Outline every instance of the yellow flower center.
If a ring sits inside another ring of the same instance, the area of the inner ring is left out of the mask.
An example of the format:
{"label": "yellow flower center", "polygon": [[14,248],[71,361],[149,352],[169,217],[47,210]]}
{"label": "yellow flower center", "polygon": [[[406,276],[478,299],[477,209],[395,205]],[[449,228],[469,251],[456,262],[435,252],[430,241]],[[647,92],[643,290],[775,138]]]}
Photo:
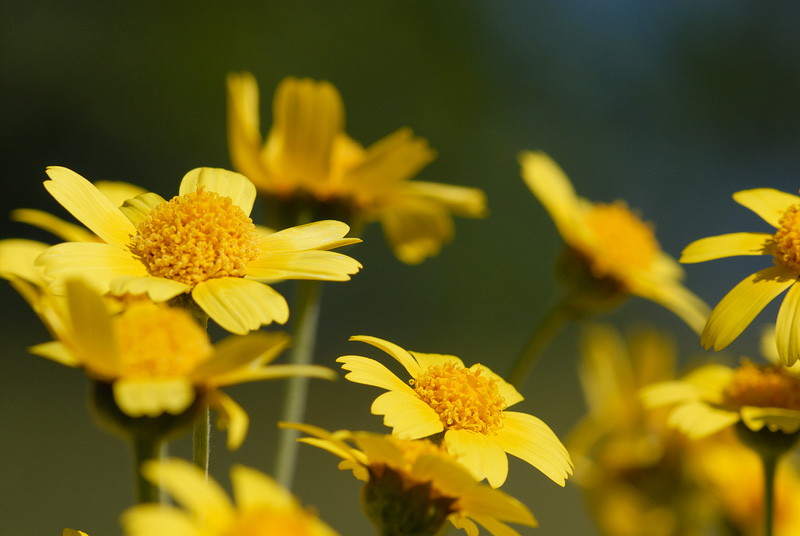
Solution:
{"label": "yellow flower center", "polygon": [[295,511],[280,511],[268,507],[264,507],[245,513],[241,513],[226,529],[221,532],[221,536],[271,536],[280,535],[303,536],[312,536],[319,533],[315,528],[316,522],[315,518],[307,512],[301,510]]}
{"label": "yellow flower center", "polygon": [[185,376],[201,362],[206,360],[212,353],[213,349],[207,334],[194,320],[189,313],[181,309],[164,307],[150,303],[134,305],[114,318],[114,327],[122,370],[125,377],[148,378],[172,378]]}
{"label": "yellow flower center", "polygon": [[257,231],[251,219],[228,197],[221,196],[214,192],[207,192],[201,188],[194,192],[174,197],[168,202],[159,204],[151,210],[145,219],[137,225],[137,233],[132,238],[130,249],[152,276],[165,278],[191,285],[213,278],[226,277],[243,277],[246,272],[246,264],[257,257],[260,251]]}
{"label": "yellow flower center", "polygon": [[726,401],[737,406],[749,406],[778,408],[800,410],[800,378],[780,366],[770,366],[760,367],[748,361],[743,363],[736,371],[732,381],[726,389],[725,394]]}
{"label": "yellow flower center", "polygon": [[779,221],[779,227],[773,238],[774,242],[773,254],[776,263],[787,267],[800,275],[800,216],[798,212],[800,205],[792,205],[784,214]]}
{"label": "yellow flower center", "polygon": [[473,371],[451,361],[441,365],[430,366],[423,374],[409,381],[419,398],[436,411],[446,429],[462,429],[487,435],[495,433],[503,426],[504,411],[506,407],[505,400],[499,393],[496,379],[483,376],[480,366]]}
{"label": "yellow flower center", "polygon": [[610,204],[594,204],[586,216],[585,223],[591,231],[597,244],[589,260],[593,276],[600,277],[627,272],[633,270],[644,271],[650,269],[660,250],[651,225],[644,222],[621,201]]}

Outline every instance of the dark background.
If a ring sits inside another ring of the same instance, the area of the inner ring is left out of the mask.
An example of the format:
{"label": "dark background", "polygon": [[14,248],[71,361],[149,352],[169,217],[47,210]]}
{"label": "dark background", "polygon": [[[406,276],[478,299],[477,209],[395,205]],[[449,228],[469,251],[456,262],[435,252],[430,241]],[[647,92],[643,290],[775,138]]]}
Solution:
{"label": "dark background", "polygon": [[[125,180],[171,197],[184,173],[197,166],[230,167],[226,143],[224,77],[231,70],[253,71],[260,85],[264,130],[269,125],[273,88],[287,74],[331,80],[344,96],[349,134],[366,145],[402,126],[410,126],[440,152],[437,160],[420,174],[419,179],[478,187],[487,193],[491,213],[487,220],[458,220],[455,241],[422,266],[406,266],[393,258],[376,226],[368,228],[362,244],[349,250],[365,267],[350,283],[325,284],[317,362],[333,365],[335,357],[348,353],[380,356],[347,338],[357,333],[378,336],[414,350],[451,353],[506,373],[532,328],[558,293],[551,268],[562,243],[550,219],[521,181],[515,155],[522,149],[544,149],[563,166],[581,195],[601,202],[622,198],[655,224],[663,248],[675,256],[693,239],[726,232],[770,230],[766,224],[730,199],[733,191],[768,186],[796,193],[799,184],[800,4],[789,2],[396,2],[151,2],[44,1],[0,2],[0,140],[3,214],[17,207],[41,208],[65,215],[41,186],[46,165],[65,165],[91,180]],[[96,536],[119,534],[118,517],[133,502],[130,454],[126,444],[95,426],[87,410],[88,383],[82,373],[26,354],[25,347],[48,339],[33,313],[6,283],[0,286],[3,354],[0,378],[0,533],[52,536],[69,526]],[[585,410],[575,371],[577,326],[562,331],[542,358],[518,408],[546,420],[562,439]],[[343,535],[371,533],[357,505],[359,485],[349,473],[339,473],[332,455],[301,445],[300,479],[295,492]],[[214,435],[212,474],[227,486],[229,465],[240,462],[269,472],[283,384],[274,382],[234,387],[227,390],[251,415],[251,432],[240,452],[227,453],[222,435]],[[526,503],[540,520],[539,536],[595,534],[576,484],[560,489],[531,468],[514,459],[506,489]],[[328,428],[384,430],[367,408],[379,391],[340,380],[334,383],[314,382],[307,421]],[[713,306],[739,280],[770,262],[764,258],[722,260],[687,267],[687,285]],[[605,319],[623,328],[637,324],[654,324],[673,333],[685,357],[700,351],[696,336],[678,319],[655,304],[634,298]],[[1,237],[53,238],[7,220]],[[750,329],[730,347],[734,354],[753,354],[758,329]],[[187,455],[188,438],[170,446],[174,454]],[[775,303],[759,320],[775,320]],[[277,288],[289,297],[293,286],[284,283]]]}

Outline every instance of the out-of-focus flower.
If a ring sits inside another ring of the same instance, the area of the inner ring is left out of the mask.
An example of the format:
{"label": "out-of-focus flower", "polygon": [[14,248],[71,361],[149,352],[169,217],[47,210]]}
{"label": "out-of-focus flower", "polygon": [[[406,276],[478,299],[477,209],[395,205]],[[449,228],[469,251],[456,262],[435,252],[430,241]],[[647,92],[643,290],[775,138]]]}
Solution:
{"label": "out-of-focus flower", "polygon": [[230,474],[235,505],[223,488],[213,479],[207,480],[203,472],[188,462],[177,459],[169,459],[161,462],[151,461],[143,463],[142,471],[146,478],[160,486],[184,508],[155,504],[142,504],[129,509],[123,513],[121,520],[126,536],[225,536],[232,535],[264,536],[271,535],[336,536],[336,532],[309,510],[302,507],[294,496],[268,476],[254,469],[238,465],[232,468]]}
{"label": "out-of-focus flower", "polygon": [[800,241],[797,236],[800,231],[800,196],[766,188],[738,191],[732,196],[736,202],[753,211],[776,229],[776,233],[750,232],[740,232],[704,238],[691,243],[684,249],[680,262],[693,263],[732,256],[749,255],[766,255],[772,257],[774,265],[752,274],[735,286],[716,306],[709,317],[701,336],[701,343],[707,348],[722,349],[729,345],[754,319],[767,304],[788,289],[777,316],[776,335],[777,350],[782,361],[791,367],[800,357],[800,298],[800,286],[794,286],[800,275]]}
{"label": "out-of-focus flower", "polygon": [[87,534],[81,531],[73,530],[74,529],[65,528],[62,533],[62,536],[88,536]]}
{"label": "out-of-focus flower", "polygon": [[683,271],[676,261],[662,250],[651,226],[643,221],[621,201],[610,204],[594,203],[576,195],[572,185],[562,169],[548,156],[541,152],[526,151],[519,156],[524,181],[552,218],[567,247],[567,260],[562,265],[561,275],[566,275],[568,284],[575,286],[576,299],[592,300],[600,305],[614,303],[620,298],[632,294],[654,301],[672,311],[699,333],[708,315],[708,308],[700,299],[682,285]]}
{"label": "out-of-focus flower", "polygon": [[253,181],[261,193],[283,205],[343,220],[358,228],[363,223],[380,220],[386,238],[399,260],[414,265],[440,252],[442,245],[452,240],[454,233],[453,214],[468,217],[483,217],[486,213],[485,194],[479,189],[413,180],[409,180],[436,157],[424,139],[415,137],[409,128],[401,128],[365,149],[344,132],[344,108],[340,94],[332,84],[308,79],[285,78],[277,87],[273,105],[273,123],[265,142],[260,132],[258,86],[252,74],[244,72],[228,74],[228,133],[230,153],[234,168]]}
{"label": "out-of-focus flower", "polygon": [[66,279],[83,277],[101,292],[117,295],[146,293],[154,302],[163,302],[188,293],[203,312],[228,331],[241,335],[273,321],[284,323],[290,314],[285,298],[265,283],[286,279],[347,280],[362,267],[355,259],[329,250],[361,240],[344,238],[350,228],[342,222],[323,221],[290,228],[274,234],[260,235],[249,216],[255,197],[255,186],[242,175],[220,169],[198,168],[186,174],[181,183],[179,195],[168,201],[153,193],[146,193],[129,200],[119,208],[84,178],[66,168],[50,167],[45,185],[52,196],[105,243],[69,242],[54,246],[38,258],[56,293],[62,292]]}
{"label": "out-of-focus flower", "polygon": [[508,469],[507,453],[518,457],[534,466],[559,485],[563,485],[573,469],[568,452],[553,432],[542,420],[528,414],[506,410],[524,399],[518,391],[485,366],[476,364],[468,368],[456,356],[410,352],[388,341],[368,336],[353,336],[351,340],[366,342],[388,353],[408,371],[412,379],[407,384],[379,362],[362,356],[348,355],[336,359],[348,373],[345,377],[351,381],[382,388],[388,391],[376,398],[371,407],[372,414],[384,415],[384,423],[393,429],[393,434],[404,439],[424,438],[441,434],[441,444],[479,479],[486,478],[491,486],[498,487],[506,480]]}
{"label": "out-of-focus flower", "polygon": [[298,440],[329,451],[343,459],[338,468],[353,471],[354,476],[366,483],[362,493],[362,505],[368,518],[375,524],[381,534],[400,536],[431,536],[438,533],[447,519],[457,528],[463,528],[469,536],[476,536],[479,532],[475,522],[496,536],[520,536],[506,522],[536,527],[537,522],[527,507],[509,495],[480,483],[444,449],[427,440],[405,440],[375,433],[342,431],[331,433],[313,426],[293,423],[280,423],[280,426],[301,430],[310,436]]}

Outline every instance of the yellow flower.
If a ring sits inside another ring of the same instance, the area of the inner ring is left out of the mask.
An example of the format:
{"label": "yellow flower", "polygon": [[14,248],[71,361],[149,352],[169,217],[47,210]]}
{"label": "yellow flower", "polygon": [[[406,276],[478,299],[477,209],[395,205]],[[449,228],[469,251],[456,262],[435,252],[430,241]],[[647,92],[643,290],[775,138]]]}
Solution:
{"label": "yellow flower", "polygon": [[88,536],[87,534],[81,531],[73,530],[74,529],[65,528],[62,533],[62,536]]}
{"label": "yellow flower", "polygon": [[[439,527],[448,519],[457,528],[463,528],[469,536],[476,536],[479,532],[476,522],[496,536],[519,536],[503,522],[511,522],[534,527],[538,525],[530,511],[520,502],[499,490],[481,484],[460,464],[444,450],[427,440],[411,441],[373,433],[340,431],[331,433],[313,426],[293,423],[280,423],[279,426],[301,430],[311,436],[298,440],[329,451],[343,459],[338,468],[352,471],[355,477],[367,483],[362,494],[362,503],[369,518],[380,528],[389,529],[379,533],[412,536],[439,533]],[[417,530],[409,529],[413,523]],[[427,521],[420,522],[420,516]]]}
{"label": "yellow flower", "polygon": [[83,368],[87,375],[98,382],[111,385],[114,402],[123,413],[131,417],[156,417],[165,413],[176,415],[188,409],[198,397],[203,397],[220,416],[220,424],[228,428],[228,447],[238,448],[246,434],[249,419],[243,409],[219,388],[244,382],[300,375],[331,379],[336,376],[327,368],[311,365],[296,365],[268,366],[285,348],[289,338],[282,333],[251,333],[245,336],[231,336],[212,346],[207,334],[185,310],[147,302],[135,302],[122,312],[112,316],[104,300],[82,280],[71,280],[66,283],[66,301],[43,305],[48,311],[48,318],[57,317],[61,332],[60,340],[33,346],[29,351],[65,365]]}
{"label": "yellow flower", "polygon": [[119,208],[82,177],[66,168],[50,167],[45,185],[52,196],[105,243],[69,242],[54,246],[39,258],[47,277],[52,278],[54,293],[63,292],[64,280],[83,276],[102,293],[110,292],[115,295],[146,293],[153,301],[162,302],[189,293],[196,304],[213,320],[230,332],[242,334],[274,321],[284,323],[290,314],[285,298],[263,282],[290,279],[346,280],[362,266],[355,259],[327,250],[361,241],[343,238],[350,228],[341,222],[319,221],[261,237],[248,216],[255,200],[255,186],[242,175],[220,169],[198,168],[186,174],[181,183],[179,194],[168,201],[153,193],[146,193],[129,200]]}
{"label": "yellow flower", "polygon": [[722,349],[729,345],[754,319],[765,306],[783,292],[789,290],[780,308],[777,319],[776,334],[777,349],[782,361],[790,366],[800,358],[800,337],[796,337],[800,329],[800,286],[794,286],[800,274],[800,242],[797,238],[800,227],[798,212],[800,208],[800,197],[768,188],[739,191],[733,195],[734,200],[757,214],[776,229],[776,233],[744,232],[727,234],[700,239],[688,245],[684,250],[680,262],[693,263],[726,257],[744,255],[767,255],[772,257],[774,265],[752,274],[737,285],[722,299],[712,312],[701,335],[701,343],[707,348]]}
{"label": "yellow flower", "polygon": [[344,133],[344,108],[340,94],[332,84],[305,79],[285,78],[278,87],[273,102],[273,124],[265,142],[259,130],[259,99],[257,83],[251,73],[228,74],[228,135],[231,158],[234,168],[248,177],[264,195],[278,198],[285,202],[307,198],[323,210],[328,209],[354,223],[381,221],[386,239],[399,259],[409,264],[416,264],[438,253],[443,245],[451,240],[454,234],[452,214],[469,217],[483,217],[486,213],[485,195],[481,190],[443,184],[409,180],[436,157],[424,139],[414,137],[409,129],[403,128],[365,148]]}
{"label": "yellow flower", "polygon": [[155,484],[159,485],[181,505],[183,509],[171,505],[145,504],[132,507],[123,513],[121,520],[126,536],[315,536],[337,536],[336,532],[309,510],[303,508],[293,496],[268,476],[254,469],[239,465],[234,466],[230,473],[235,504],[231,500],[223,488],[213,479],[207,480],[202,471],[188,462],[177,459],[169,459],[161,462],[149,461],[144,463],[142,470],[145,477]]}
{"label": "yellow flower", "polygon": [[524,181],[550,215],[570,252],[586,265],[589,277],[607,287],[611,295],[633,294],[656,302],[675,313],[697,332],[701,331],[709,310],[702,301],[682,285],[683,271],[673,258],[661,250],[651,226],[645,223],[621,201],[610,204],[593,203],[577,196],[570,181],[559,166],[548,156],[541,152],[524,152],[519,156]]}
{"label": "yellow flower", "polygon": [[412,378],[407,384],[377,361],[365,357],[350,355],[336,359],[348,373],[345,377],[353,382],[376,386],[388,390],[373,401],[372,414],[384,415],[384,424],[392,428],[395,436],[405,439],[416,439],[442,434],[442,445],[479,479],[486,478],[491,486],[498,487],[506,480],[508,469],[507,453],[518,457],[537,468],[561,486],[572,472],[572,463],[567,451],[550,428],[541,420],[531,415],[506,410],[524,399],[518,391],[485,366],[478,364],[468,368],[456,356],[409,352],[388,341],[369,336],[353,336],[351,340],[366,342],[388,353],[406,369]]}

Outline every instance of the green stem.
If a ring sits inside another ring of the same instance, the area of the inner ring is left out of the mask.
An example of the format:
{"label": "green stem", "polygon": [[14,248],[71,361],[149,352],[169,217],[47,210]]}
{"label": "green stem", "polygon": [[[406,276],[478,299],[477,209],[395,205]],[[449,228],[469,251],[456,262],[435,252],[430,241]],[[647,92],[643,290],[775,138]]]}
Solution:
{"label": "green stem", "polygon": [[[299,280],[296,286],[297,291],[295,308],[293,312],[294,319],[290,360],[291,364],[312,364],[320,307],[321,281]],[[277,481],[287,489],[291,489],[296,465],[298,431],[290,429],[280,430],[273,474]],[[304,418],[307,399],[309,377],[297,377],[288,378],[284,399],[281,420],[287,422],[301,422]]]}
{"label": "green stem", "polygon": [[779,455],[771,454],[761,454],[764,477],[764,536],[773,536],[774,514],[774,492],[775,484],[774,484],[777,465],[779,460]]}
{"label": "green stem", "polygon": [[508,377],[508,382],[520,391],[540,356],[542,351],[553,337],[561,330],[568,321],[576,317],[577,311],[569,296],[560,302],[545,315],[535,327],[525,348],[516,361]]}
{"label": "green stem", "polygon": [[166,443],[160,439],[153,436],[148,435],[134,437],[132,441],[133,445],[136,488],[137,490],[136,499],[139,504],[146,503],[162,503],[164,498],[159,485],[152,483],[145,479],[141,472],[141,466],[143,462],[153,459],[160,459],[164,457],[166,450]]}

